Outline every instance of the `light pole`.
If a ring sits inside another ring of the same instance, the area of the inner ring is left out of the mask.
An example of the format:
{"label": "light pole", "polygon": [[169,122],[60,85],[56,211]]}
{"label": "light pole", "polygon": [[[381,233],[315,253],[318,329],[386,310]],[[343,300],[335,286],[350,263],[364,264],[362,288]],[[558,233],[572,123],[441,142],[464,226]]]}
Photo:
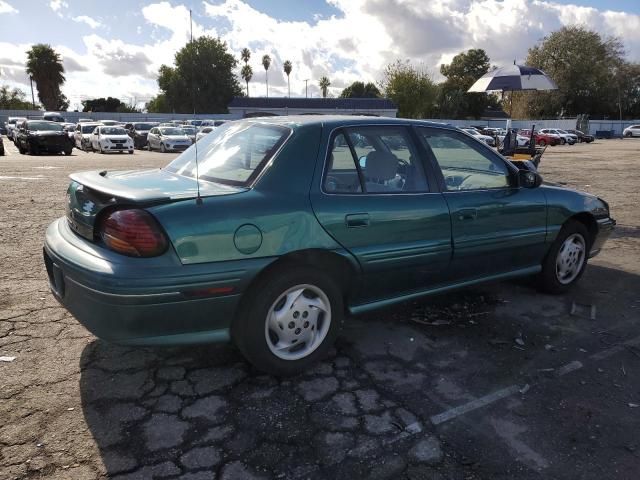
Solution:
{"label": "light pole", "polygon": [[305,79],[304,82],[305,80],[305,98],[308,98],[308,83],[309,79]]}

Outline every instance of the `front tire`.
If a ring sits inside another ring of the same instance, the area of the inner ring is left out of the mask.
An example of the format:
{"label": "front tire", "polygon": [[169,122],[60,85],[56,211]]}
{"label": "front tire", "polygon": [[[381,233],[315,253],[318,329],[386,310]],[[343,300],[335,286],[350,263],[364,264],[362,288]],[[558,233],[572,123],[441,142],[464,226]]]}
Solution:
{"label": "front tire", "polygon": [[283,266],[257,282],[246,295],[232,327],[232,338],[247,360],[260,370],[275,375],[293,375],[304,371],[326,355],[342,327],[344,306],[342,292],[330,276],[313,268],[302,266]]}
{"label": "front tire", "polygon": [[162,153],[166,153],[167,151],[164,143],[161,143],[160,146],[160,150]]}
{"label": "front tire", "polygon": [[538,140],[538,145],[543,147],[546,146],[547,142],[545,141],[547,140],[542,139]]}
{"label": "front tire", "polygon": [[547,253],[542,265],[542,270],[539,276],[539,287],[547,293],[558,294],[564,293],[577,283],[583,274],[586,267],[591,244],[590,234],[583,223],[570,219],[563,227]]}
{"label": "front tire", "polygon": [[566,139],[562,138],[560,140],[561,145],[565,145],[566,143]]}

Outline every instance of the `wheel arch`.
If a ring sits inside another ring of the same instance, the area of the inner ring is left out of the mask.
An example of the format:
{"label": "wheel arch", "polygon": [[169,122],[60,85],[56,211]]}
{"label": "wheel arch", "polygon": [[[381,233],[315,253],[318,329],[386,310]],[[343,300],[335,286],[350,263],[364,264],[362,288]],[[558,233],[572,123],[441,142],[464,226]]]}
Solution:
{"label": "wheel arch", "polygon": [[589,241],[590,245],[592,245],[598,233],[598,226],[597,222],[595,218],[591,213],[587,212],[580,212],[568,218],[567,221],[575,221],[583,224],[586,228],[589,234]]}

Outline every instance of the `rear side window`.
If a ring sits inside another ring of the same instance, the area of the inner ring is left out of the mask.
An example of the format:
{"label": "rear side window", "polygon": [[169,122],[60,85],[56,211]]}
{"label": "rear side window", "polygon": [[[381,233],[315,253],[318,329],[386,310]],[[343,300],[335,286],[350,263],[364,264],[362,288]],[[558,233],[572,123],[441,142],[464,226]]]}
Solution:
{"label": "rear side window", "polygon": [[425,192],[429,191],[424,170],[416,149],[406,128],[391,126],[365,126],[345,129],[335,136],[331,148],[323,186],[324,191],[328,193],[400,193]]}

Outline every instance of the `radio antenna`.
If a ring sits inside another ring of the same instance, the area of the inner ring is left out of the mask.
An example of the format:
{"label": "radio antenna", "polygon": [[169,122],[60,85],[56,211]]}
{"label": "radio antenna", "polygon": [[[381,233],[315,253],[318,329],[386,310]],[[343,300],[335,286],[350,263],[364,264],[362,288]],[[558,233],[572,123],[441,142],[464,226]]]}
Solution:
{"label": "radio antenna", "polygon": [[[195,101],[196,97],[195,92],[195,53],[193,50],[193,35],[192,12],[190,8],[189,12],[190,26],[190,43],[192,47],[192,71],[191,75],[192,85],[192,101],[193,113],[194,119],[196,114],[196,106]],[[200,194],[199,175],[198,150],[197,143],[197,131],[196,133],[196,137],[194,141],[196,174],[196,186],[197,192],[196,201],[196,205],[202,205],[203,202]]]}

